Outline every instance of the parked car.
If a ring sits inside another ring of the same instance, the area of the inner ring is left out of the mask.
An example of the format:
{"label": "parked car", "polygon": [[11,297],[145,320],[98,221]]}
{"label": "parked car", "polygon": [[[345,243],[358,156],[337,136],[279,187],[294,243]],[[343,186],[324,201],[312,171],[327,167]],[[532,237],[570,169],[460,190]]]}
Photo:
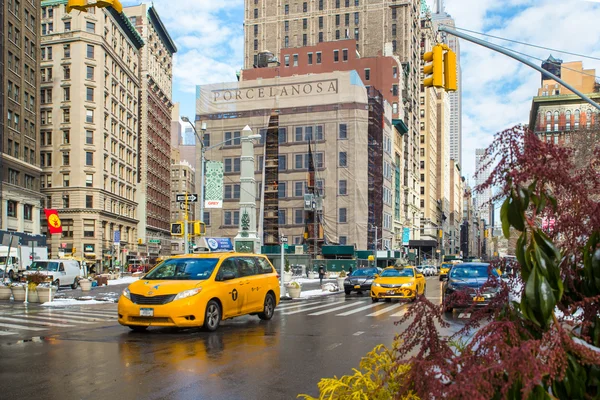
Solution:
{"label": "parked car", "polygon": [[123,291],[118,302],[118,323],[136,331],[142,331],[151,326],[187,328],[192,327],[203,327],[210,332],[216,330],[222,320],[248,314],[255,315],[264,320],[270,320],[280,299],[280,289],[276,271],[266,256],[257,254],[237,253],[207,253],[203,254],[188,254],[172,257],[159,264],[139,280],[133,283]]}
{"label": "parked car", "polygon": [[436,275],[436,270],[435,266],[431,265],[427,265],[423,267],[423,274],[426,276],[432,276]]}
{"label": "parked car", "polygon": [[379,276],[373,282],[370,294],[373,302],[377,302],[381,299],[391,300],[392,299],[407,299],[414,300],[418,294],[423,295],[426,289],[426,281],[423,274],[419,273],[417,268],[409,267],[400,268],[390,267],[383,270]]}
{"label": "parked car", "polygon": [[364,291],[370,292],[372,283],[375,278],[382,270],[381,268],[373,267],[369,267],[367,268],[360,268],[352,272],[344,281],[344,288],[345,294],[349,295],[354,291],[361,293]]}
{"label": "parked car", "polygon": [[[453,266],[449,273],[448,280],[444,283],[442,291],[442,301],[446,311],[452,311],[453,308],[460,307],[468,307],[473,304],[477,306],[483,306],[489,304],[490,300],[499,292],[499,287],[487,287],[482,290],[482,288],[489,278],[490,271],[494,276],[499,277],[497,269],[490,269],[488,263],[461,263]],[[460,292],[468,294],[467,298],[457,299],[453,294]]]}
{"label": "parked car", "polygon": [[72,289],[76,289],[78,285],[79,280],[82,276],[82,272],[79,263],[75,260],[63,259],[59,259],[55,260],[38,260],[31,263],[23,273],[25,277],[30,274],[37,272],[47,276],[56,286],[63,286],[70,285]]}

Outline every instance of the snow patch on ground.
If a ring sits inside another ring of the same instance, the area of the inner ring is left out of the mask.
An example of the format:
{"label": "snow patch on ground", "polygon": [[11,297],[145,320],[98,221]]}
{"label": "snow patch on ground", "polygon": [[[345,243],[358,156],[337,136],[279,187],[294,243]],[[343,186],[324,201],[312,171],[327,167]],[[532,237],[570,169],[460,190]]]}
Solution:
{"label": "snow patch on ground", "polygon": [[[300,294],[300,298],[294,300],[304,299],[309,298],[343,293],[343,291],[337,290],[337,286],[330,284],[323,284],[324,289],[317,289],[304,291],[303,289]],[[282,297],[286,297],[287,293],[281,296]]]}
{"label": "snow patch on ground", "polygon": [[[319,282],[319,279],[297,278],[292,278],[292,280],[301,284],[308,283],[315,283]],[[336,282],[336,279],[323,279],[323,282]]]}
{"label": "snow patch on ground", "polygon": [[129,284],[139,280],[139,277],[135,277],[129,276],[128,277],[124,277],[119,279],[112,280],[108,280],[108,285],[114,285]]}
{"label": "snow patch on ground", "polygon": [[77,305],[102,304],[107,304],[107,301],[101,301],[95,300],[90,297],[89,299],[79,300],[71,298],[61,299],[54,299],[54,301],[41,304],[41,306],[52,307],[57,307]]}

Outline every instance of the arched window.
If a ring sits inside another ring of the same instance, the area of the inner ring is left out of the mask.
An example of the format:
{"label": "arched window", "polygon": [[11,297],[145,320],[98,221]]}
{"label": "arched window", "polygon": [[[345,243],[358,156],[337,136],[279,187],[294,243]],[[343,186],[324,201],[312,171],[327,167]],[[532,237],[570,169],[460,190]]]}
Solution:
{"label": "arched window", "polygon": [[551,131],[551,122],[552,114],[549,110],[546,114],[546,131],[549,132]]}
{"label": "arched window", "polygon": [[559,124],[558,126],[559,117],[559,113],[560,112],[556,111],[554,113],[554,130],[555,132],[559,130]]}
{"label": "arched window", "polygon": [[565,130],[567,130],[567,131],[571,130],[571,111],[569,110],[567,110],[565,114],[566,123],[565,126]]}
{"label": "arched window", "polygon": [[580,111],[581,110],[577,109],[574,114],[574,128],[576,131],[579,127],[580,115]]}
{"label": "arched window", "polygon": [[589,128],[591,127],[591,117],[592,115],[591,110],[588,109],[586,112],[586,127]]}

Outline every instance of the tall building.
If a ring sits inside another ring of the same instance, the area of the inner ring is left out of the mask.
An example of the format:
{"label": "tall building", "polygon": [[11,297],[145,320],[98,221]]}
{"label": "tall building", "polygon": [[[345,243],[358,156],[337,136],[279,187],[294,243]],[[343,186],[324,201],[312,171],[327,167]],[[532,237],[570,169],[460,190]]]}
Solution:
{"label": "tall building", "polygon": [[449,240],[449,227],[450,201],[451,203],[450,190],[451,175],[454,171],[451,168],[449,149],[450,106],[449,97],[447,92],[440,89],[437,93],[436,106],[437,104],[437,163],[436,186],[437,190],[438,210],[439,219],[443,235],[440,239],[442,250],[447,252]]}
{"label": "tall building", "polygon": [[[399,107],[405,107],[404,123],[408,131],[404,136],[403,155],[404,164],[402,182],[402,226],[410,229],[412,240],[419,237],[420,218],[418,177],[419,149],[419,106],[418,102],[420,70],[420,56],[419,43],[421,26],[418,22],[420,10],[420,0],[326,0],[283,3],[278,0],[246,0],[245,5],[245,51],[244,68],[261,67],[266,65],[260,54],[266,51],[279,55],[281,49],[296,47],[314,46],[322,42],[331,42],[347,39],[356,40],[355,49],[362,57],[373,57],[390,53],[398,56],[402,66],[402,103]],[[392,118],[397,118],[398,114],[394,113]]]}
{"label": "tall building", "polygon": [[171,238],[170,231],[170,195],[171,174],[170,161],[171,153],[170,149],[172,96],[172,67],[173,55],[177,49],[154,7],[143,4],[138,6],[126,7],[123,11],[146,44],[140,51],[140,74],[141,92],[139,110],[140,131],[139,136],[139,172],[138,177],[140,201],[138,207],[139,216],[138,237],[140,248],[151,259],[163,255],[169,255]]}
{"label": "tall building", "polygon": [[[493,205],[490,204],[492,194],[491,187],[482,191],[477,191],[475,195],[474,206],[476,213],[478,213],[480,219],[484,220],[486,225],[491,225],[492,219]],[[489,178],[491,171],[491,166],[486,166],[488,162],[485,149],[476,149],[476,160],[475,164],[476,178],[476,187],[481,185]]]}
{"label": "tall building", "polygon": [[[537,96],[533,97],[529,123],[529,128],[543,140],[558,144],[581,143],[585,144],[584,138],[578,135],[578,131],[598,127],[600,123],[600,114],[598,110],[553,79],[543,79],[542,84],[538,91]],[[592,69],[584,69],[581,61],[558,63],[561,79],[565,81],[596,102],[600,102],[600,84],[595,81],[596,70]],[[552,56],[543,65],[553,62]]]}
{"label": "tall building", "polygon": [[[450,133],[449,138],[450,154],[450,158],[457,161],[459,165],[462,165],[462,84],[460,57],[460,43],[458,38],[453,35],[448,35],[443,32],[439,32],[441,41],[449,46],[451,50],[455,52],[456,56],[456,68],[457,90],[448,93],[450,105]],[[445,11],[443,0],[436,0],[436,13],[432,14],[431,18],[435,25],[437,30],[437,25],[445,25],[454,28],[455,24],[454,19]]]}
{"label": "tall building", "polygon": [[188,126],[189,127],[185,127],[183,134],[183,145],[194,146],[195,146],[195,140],[196,140],[193,128]]}
{"label": "tall building", "polygon": [[449,245],[447,251],[448,254],[456,254],[460,252],[460,231],[463,220],[463,200],[464,194],[463,183],[463,179],[461,175],[460,167],[455,160],[450,160],[450,166],[451,170],[450,175],[450,203],[448,223],[448,235]]}
{"label": "tall building", "polygon": [[41,2],[42,32],[40,71],[41,82],[40,89],[41,141],[42,192],[46,197],[46,207],[59,209],[63,231],[61,237],[51,235],[51,254],[57,254],[59,246],[63,249],[73,249],[76,256],[85,257],[90,264],[118,267],[125,261],[128,254],[137,251],[138,227],[138,202],[144,198],[139,191],[139,112],[140,86],[139,71],[140,50],[144,43],[126,15],[111,8],[91,8],[86,12],[75,11],[67,15],[65,8],[67,0],[45,0]]}
{"label": "tall building", "polygon": [[40,52],[40,11],[39,2],[7,0],[0,3],[0,149],[0,230],[34,234],[40,234],[41,229],[40,218],[43,198],[40,193],[40,141],[38,137],[39,128],[39,77],[38,73]]}

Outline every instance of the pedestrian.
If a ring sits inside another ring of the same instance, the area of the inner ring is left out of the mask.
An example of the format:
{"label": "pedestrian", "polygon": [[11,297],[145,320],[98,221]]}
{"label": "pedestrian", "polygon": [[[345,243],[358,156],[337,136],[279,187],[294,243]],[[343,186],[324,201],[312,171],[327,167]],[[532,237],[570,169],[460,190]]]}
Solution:
{"label": "pedestrian", "polygon": [[321,265],[318,272],[319,274],[320,284],[322,287],[322,282],[325,274],[324,267]]}
{"label": "pedestrian", "polygon": [[348,275],[351,275],[353,271],[353,269],[351,265],[349,268]]}

